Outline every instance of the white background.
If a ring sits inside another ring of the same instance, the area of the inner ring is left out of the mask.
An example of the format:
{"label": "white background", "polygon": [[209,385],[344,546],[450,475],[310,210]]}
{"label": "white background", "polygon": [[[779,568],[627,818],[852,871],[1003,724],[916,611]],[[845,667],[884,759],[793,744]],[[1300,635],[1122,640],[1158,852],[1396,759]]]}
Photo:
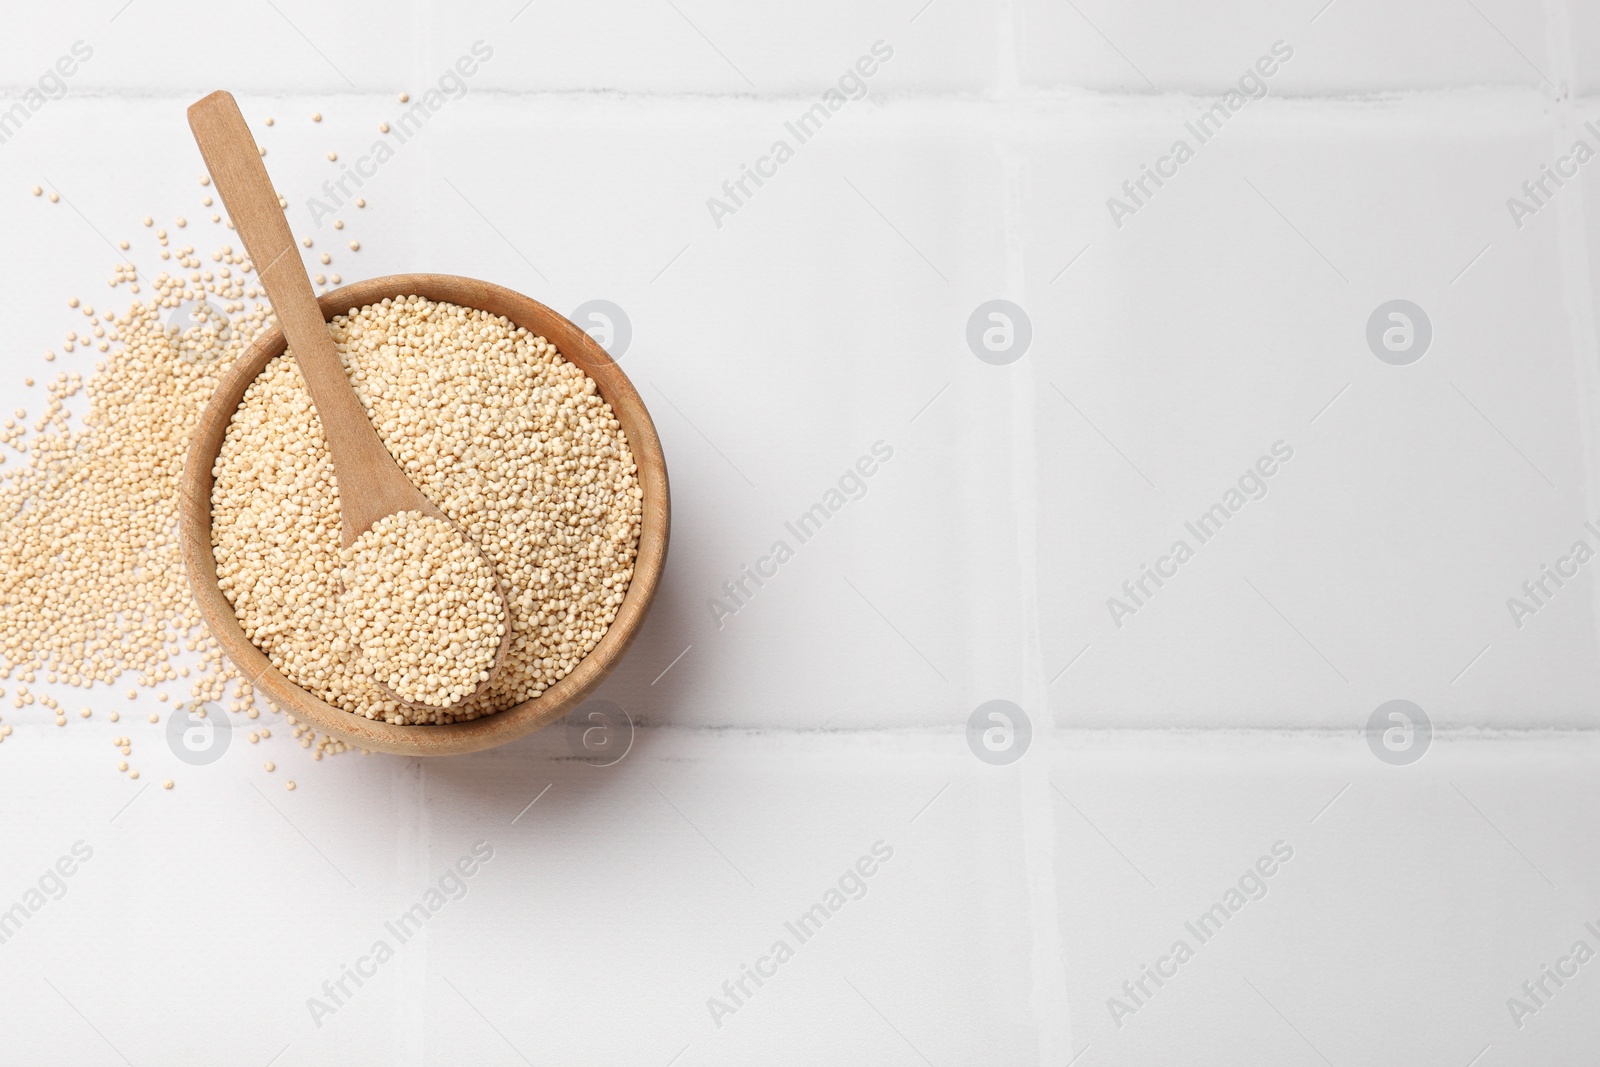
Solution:
{"label": "white background", "polygon": [[[708,0],[446,4],[97,1],[15,11],[0,42],[1,109],[81,39],[94,56],[1,150],[0,410],[43,404],[41,356],[82,320],[65,298],[102,299],[122,238],[147,276],[161,268],[144,214],[206,253],[235,237],[209,221],[183,108],[219,86],[238,94],[298,232],[315,233],[345,280],[418,269],[484,277],[568,311],[593,298],[625,308],[633,338],[621,361],[653,412],[670,462],[675,522],[665,582],[644,634],[601,692],[640,725],[627,758],[603,769],[575,760],[561,726],[479,757],[430,762],[351,755],[313,765],[284,729],[205,768],[184,767],[140,716],[54,725],[42,709],[2,710],[15,731],[0,751],[0,909],[81,839],[94,856],[0,952],[0,1063],[28,1063],[1117,1064],[1590,1064],[1600,1037],[1600,962],[1590,962],[1518,1026],[1506,1002],[1581,939],[1600,952],[1595,715],[1600,663],[1594,578],[1585,570],[1518,628],[1506,603],[1597,520],[1594,163],[1517,226],[1506,200],[1594,132],[1600,6],[1460,0],[1179,3],[1044,0],[746,5]],[[479,39],[494,56],[370,182],[341,239],[314,227],[305,201],[350,161]],[[1280,439],[1294,457],[1138,614],[1115,623],[1106,603]],[[1135,214],[1115,224],[1106,203],[1279,40],[1294,57]],[[720,226],[706,205],[879,40],[894,50],[868,87]],[[718,625],[709,602],[880,440],[894,457],[744,608]],[[315,1021],[307,1004],[479,840],[495,857],[336,1013]],[[1278,841],[1294,858],[1138,1011],[1115,1022],[1107,1004]],[[718,1025],[707,1005],[879,840],[894,856],[763,988]],[[1424,759],[1401,767],[1376,758],[1362,729],[1388,699],[1418,703],[1436,731]],[[1366,344],[1368,316],[1394,298],[1422,306],[1434,339],[1417,363],[1386,364]],[[979,361],[965,339],[973,309],[1001,297],[1026,310],[1032,345],[1008,366]],[[967,748],[966,719],[989,699],[1014,701],[1032,724],[1022,759],[992,767]],[[143,778],[118,776],[109,737],[132,731]]]}

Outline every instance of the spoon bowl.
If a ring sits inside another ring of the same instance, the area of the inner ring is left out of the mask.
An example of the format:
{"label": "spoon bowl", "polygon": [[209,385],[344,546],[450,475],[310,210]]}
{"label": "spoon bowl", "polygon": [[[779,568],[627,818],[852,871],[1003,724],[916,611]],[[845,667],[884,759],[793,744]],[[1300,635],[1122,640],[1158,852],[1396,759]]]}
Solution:
{"label": "spoon bowl", "polygon": [[471,752],[506,743],[561,718],[580,703],[610,673],[638,633],[659,586],[668,545],[670,502],[666,466],[657,432],[642,399],[616,362],[583,330],[542,303],[504,287],[464,277],[426,273],[386,276],[358,282],[325,294],[316,303],[325,322],[354,308],[409,294],[487,311],[550,341],[562,355],[593,379],[622,427],[635,460],[643,496],[642,527],[633,576],[615,618],[597,645],[572,671],[539,696],[492,715],[453,724],[399,725],[365,718],[329,704],[283,675],[245,635],[231,604],[218,586],[211,527],[212,472],[228,426],[249,385],[288,346],[282,330],[275,324],[262,332],[227,371],[197,425],[184,465],[179,504],[179,534],[189,583],[203,620],[245,680],[287,713],[362,749],[412,755],[440,755]]}

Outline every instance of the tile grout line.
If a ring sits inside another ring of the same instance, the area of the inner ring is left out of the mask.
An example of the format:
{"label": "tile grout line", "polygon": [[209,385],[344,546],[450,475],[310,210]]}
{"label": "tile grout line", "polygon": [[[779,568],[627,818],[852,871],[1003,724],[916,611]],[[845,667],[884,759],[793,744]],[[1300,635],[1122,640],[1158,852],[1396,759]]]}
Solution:
{"label": "tile grout line", "polygon": [[[1024,754],[1018,768],[1018,799],[1031,934],[1029,996],[1039,1067],[1057,1067],[1071,1055],[1072,1042],[1067,964],[1062,948],[1057,873],[1056,806],[1051,796],[1048,763],[1040,753]],[[1033,737],[1044,752],[1053,750],[1053,721],[1048,704],[1049,689],[1043,655],[1042,624],[1037,586],[1028,577],[1037,573],[1040,554],[1037,492],[1039,482],[1037,412],[1039,362],[1025,354],[1020,364],[986,369],[1009,375],[1013,454],[1011,491],[1015,501],[1017,576],[1022,599],[1023,691],[1016,695],[1031,720]],[[1028,295],[1025,156],[1017,147],[1018,132],[1005,120],[992,140],[1003,174],[1004,296],[1025,306]],[[996,100],[1004,109],[1017,94],[1019,85],[1019,40],[1015,0],[1001,0]]]}
{"label": "tile grout line", "polygon": [[999,0],[998,20],[999,24],[996,43],[997,53],[995,94],[1002,103],[1016,96],[1022,86],[1021,80],[1017,0]]}
{"label": "tile grout line", "polygon": [[[1073,726],[1054,731],[1055,739],[1095,739],[1137,736],[1199,740],[1222,737],[1344,742],[1365,737],[1364,727],[1344,723],[1297,726],[1266,726],[1231,723],[1222,725],[1107,725]],[[766,737],[808,737],[818,739],[844,737],[920,737],[931,739],[945,735],[950,728],[948,717],[941,715],[939,719],[899,725],[883,725],[853,729],[748,721],[692,726],[659,723],[639,726],[641,730],[681,731],[685,733],[719,735],[732,731],[754,731]],[[1447,727],[1436,724],[1433,733],[1434,740],[1463,742],[1548,740],[1553,738],[1600,739],[1600,725],[1577,725],[1504,726],[1477,724]]]}
{"label": "tile grout line", "polygon": [[1571,19],[1572,0],[1542,0],[1546,62],[1554,75],[1557,92],[1566,94],[1559,106],[1564,110],[1570,110],[1573,103],[1574,84],[1577,73],[1576,57],[1572,48]]}
{"label": "tile grout line", "polygon": [[[1561,261],[1562,295],[1567,314],[1567,333],[1572,345],[1575,381],[1580,397],[1578,427],[1581,443],[1583,490],[1587,513],[1592,514],[1600,497],[1600,474],[1591,458],[1597,445],[1593,419],[1582,417],[1582,413],[1600,410],[1600,372],[1589,355],[1600,341],[1595,315],[1594,282],[1587,241],[1587,185],[1579,183],[1574,196],[1563,198],[1557,206],[1557,248]],[[1570,139],[1582,122],[1580,107],[1570,95],[1577,67],[1570,42],[1571,0],[1545,0],[1546,59],[1558,84],[1570,94],[1553,107],[1555,129],[1551,142],[1553,148]],[[1600,599],[1591,598],[1590,613],[1600,626]]]}
{"label": "tile grout line", "polygon": [[[992,104],[1149,105],[1152,114],[1169,115],[1176,104],[1208,105],[1230,88],[1231,83],[1203,84],[1154,92],[1106,90],[1071,85],[1023,84],[1019,73],[1012,88],[1000,91],[1013,77],[1002,70],[988,88],[885,91],[874,96],[886,104],[936,104],[959,105]],[[1477,105],[1483,100],[1525,101],[1544,109],[1551,104],[1550,96],[1534,84],[1463,82],[1445,85],[1367,90],[1275,94],[1267,98],[1275,106],[1322,110],[1329,106],[1388,107],[1400,103],[1457,101]],[[504,102],[611,104],[624,107],[681,103],[769,108],[773,105],[805,105],[814,101],[813,93],[802,91],[757,94],[678,91],[647,92],[611,89],[482,88],[472,90],[473,97]],[[176,86],[147,89],[131,86],[101,86],[72,90],[69,99],[170,104],[193,100]],[[395,99],[386,89],[369,89],[356,91],[312,90],[289,94],[263,89],[243,89],[239,96],[277,100]],[[1570,107],[1600,106],[1599,90],[1582,94],[1569,93],[1560,105]],[[32,85],[0,85],[0,103],[22,102]],[[1571,64],[1564,63],[1555,69],[1566,70]]]}
{"label": "tile grout line", "polygon": [[[400,1062],[421,1067],[428,1062],[428,1018],[431,1007],[428,996],[429,956],[429,929],[425,923],[405,944],[399,970],[397,995],[393,1000],[401,1016],[396,1021],[394,1033],[404,1036],[400,1043],[405,1051],[399,1055]],[[402,821],[398,849],[399,882],[408,894],[418,892],[428,881],[428,836],[431,831],[427,795],[425,758],[412,758],[396,784],[410,809],[409,817]],[[406,899],[401,899],[396,905],[406,907]]]}

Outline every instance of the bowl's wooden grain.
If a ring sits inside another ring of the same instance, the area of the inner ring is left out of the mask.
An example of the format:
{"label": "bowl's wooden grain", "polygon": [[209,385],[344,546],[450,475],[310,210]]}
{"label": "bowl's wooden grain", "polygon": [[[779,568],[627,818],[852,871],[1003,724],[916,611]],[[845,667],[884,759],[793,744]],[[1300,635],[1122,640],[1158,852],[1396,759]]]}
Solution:
{"label": "bowl's wooden grain", "polygon": [[325,319],[391,297],[413,295],[493,312],[552,342],[562,355],[593,377],[626,433],[644,495],[642,529],[633,577],[618,614],[599,643],[572,672],[536,698],[487,717],[456,724],[400,726],[347,713],[310,694],[282,675],[245,635],[217,582],[211,535],[213,468],[229,423],[251,381],[285,348],[284,335],[275,325],[262,333],[226,374],[202,416],[186,458],[180,493],[180,540],[189,583],[204,621],[243,676],[287,713],[364,749],[412,755],[442,755],[478,751],[513,740],[560,718],[592,691],[617,663],[636,634],[656,593],[667,551],[670,517],[668,478],[659,438],[641,398],[621,369],[589,335],[545,305],[501,286],[462,277],[434,274],[382,276],[340,288],[319,298]]}

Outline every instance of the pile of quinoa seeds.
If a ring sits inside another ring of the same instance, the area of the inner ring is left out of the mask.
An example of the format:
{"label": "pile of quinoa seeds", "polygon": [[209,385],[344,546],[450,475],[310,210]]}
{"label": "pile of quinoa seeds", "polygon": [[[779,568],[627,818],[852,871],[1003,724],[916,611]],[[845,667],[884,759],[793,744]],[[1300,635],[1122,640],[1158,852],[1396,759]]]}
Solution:
{"label": "pile of quinoa seeds", "polygon": [[341,551],[340,610],[366,676],[404,700],[443,708],[458,703],[488,679],[506,628],[506,611],[496,574],[486,558],[455,524],[418,511],[406,511],[382,517]]}
{"label": "pile of quinoa seeds", "polygon": [[575,667],[610,627],[631,580],[641,527],[643,494],[625,434],[593,380],[546,341],[488,312],[410,296],[350,310],[329,323],[333,339],[364,407],[384,443],[413,483],[483,551],[504,589],[511,637],[506,659],[483,692],[447,706],[403,705],[379,689],[349,622],[338,609],[349,557],[342,555],[336,478],[318,417],[289,353],[272,361],[249,386],[225,436],[214,470],[213,541],[220,586],[249,638],[296,684],[353,714],[400,724],[444,723],[477,719],[538,696]]}

